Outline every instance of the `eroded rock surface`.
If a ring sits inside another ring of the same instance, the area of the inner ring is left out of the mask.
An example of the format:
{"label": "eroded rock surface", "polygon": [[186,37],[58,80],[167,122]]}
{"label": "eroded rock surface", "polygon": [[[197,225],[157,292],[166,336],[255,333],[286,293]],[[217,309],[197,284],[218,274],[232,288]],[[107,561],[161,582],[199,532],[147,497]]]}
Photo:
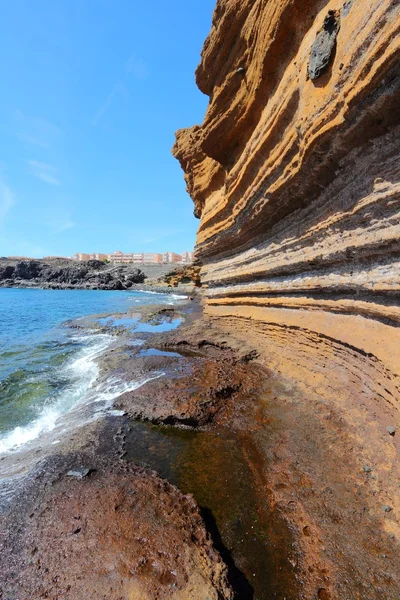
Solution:
{"label": "eroded rock surface", "polygon": [[201,277],[209,305],[256,305],[291,310],[299,325],[303,314],[352,314],[399,325],[399,155],[400,91],[399,50],[400,5],[394,0],[366,2],[285,1],[278,4],[265,0],[218,0],[211,31],[205,44],[197,74],[198,87],[211,99],[202,125],[178,132],[174,153],[181,163],[197,214],[201,217],[195,256],[202,262]]}
{"label": "eroded rock surface", "polygon": [[[181,494],[177,489],[151,472],[118,461],[97,457],[90,453],[71,454],[53,457],[38,467],[34,479],[13,501],[10,511],[0,516],[2,526],[0,596],[9,600],[46,598],[54,600],[66,599],[75,600],[87,599],[140,600],[233,599],[233,594],[227,580],[227,568],[213,546],[193,497]],[[71,476],[70,472],[80,472],[89,471],[84,477]]]}
{"label": "eroded rock surface", "polygon": [[[307,598],[397,598],[400,588],[397,576],[399,525],[397,513],[399,454],[398,440],[386,428],[399,429],[400,349],[400,4],[395,0],[318,1],[218,0],[196,77],[199,89],[211,99],[202,125],[178,131],[173,153],[180,160],[200,224],[195,255],[200,264],[206,315],[222,333],[261,351],[259,359],[274,377],[286,382],[270,403],[264,427],[271,435],[260,443],[269,460],[267,477],[291,524],[297,529],[303,556]],[[270,424],[278,421],[282,430],[278,436]]]}

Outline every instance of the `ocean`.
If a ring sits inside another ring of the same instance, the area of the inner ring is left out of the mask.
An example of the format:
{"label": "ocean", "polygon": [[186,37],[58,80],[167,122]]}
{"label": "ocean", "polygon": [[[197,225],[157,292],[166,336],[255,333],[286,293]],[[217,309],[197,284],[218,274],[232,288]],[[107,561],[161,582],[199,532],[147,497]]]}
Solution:
{"label": "ocean", "polygon": [[[115,379],[98,384],[99,368],[96,361],[113,342],[114,336],[107,333],[68,327],[69,321],[96,314],[124,313],[128,310],[148,304],[173,303],[173,296],[142,292],[115,292],[76,290],[57,291],[34,289],[0,289],[0,456],[14,454],[35,444],[58,443],[58,438],[66,429],[66,418],[76,414],[76,423],[87,417],[94,418],[111,407],[113,399],[121,393],[142,384],[144,382],[124,382]],[[82,412],[81,408],[90,404],[96,405],[96,410]],[[69,429],[73,424],[73,419],[69,418]]]}

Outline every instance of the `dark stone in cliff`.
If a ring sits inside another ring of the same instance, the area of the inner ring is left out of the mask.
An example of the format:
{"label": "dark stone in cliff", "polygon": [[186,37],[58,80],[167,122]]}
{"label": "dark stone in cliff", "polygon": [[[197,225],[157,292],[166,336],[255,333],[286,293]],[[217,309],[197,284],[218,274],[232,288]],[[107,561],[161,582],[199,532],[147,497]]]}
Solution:
{"label": "dark stone in cliff", "polygon": [[325,18],[322,30],[317,35],[312,47],[310,61],[308,67],[308,74],[311,80],[314,80],[324,73],[328,66],[335,49],[337,35],[340,28],[340,22],[337,13],[331,10]]}

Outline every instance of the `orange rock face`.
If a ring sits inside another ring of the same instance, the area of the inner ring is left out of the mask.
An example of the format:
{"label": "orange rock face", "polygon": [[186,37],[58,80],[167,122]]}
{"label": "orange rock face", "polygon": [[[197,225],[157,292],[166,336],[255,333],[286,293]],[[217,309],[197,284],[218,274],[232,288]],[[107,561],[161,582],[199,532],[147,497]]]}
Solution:
{"label": "orange rock face", "polygon": [[[201,275],[208,311],[225,307],[225,313],[254,315],[253,306],[265,321],[302,327],[340,339],[374,353],[386,338],[387,348],[380,348],[380,355],[400,375],[400,360],[393,356],[394,346],[400,347],[400,339],[395,329],[400,323],[399,293],[400,289],[400,165],[400,4],[395,0],[348,0],[344,2],[300,0],[218,0],[209,37],[205,43],[196,76],[199,89],[211,98],[203,125],[179,131],[173,151],[184,169],[189,192],[195,204],[195,214],[201,218],[195,254],[202,265]],[[347,316],[362,318],[353,334]],[[383,338],[374,336],[377,324],[381,326]]]}
{"label": "orange rock face", "polygon": [[[211,99],[202,125],[178,132],[173,154],[180,160],[200,224],[196,246],[207,317],[235,343],[257,346],[259,358],[285,390],[268,403],[266,423],[278,421],[282,426],[281,436],[272,450],[267,439],[261,451],[273,459],[267,471],[275,503],[289,508],[295,496],[294,511],[282,509],[298,534],[303,554],[304,598],[398,598],[400,587],[398,542],[400,538],[400,436],[392,433],[400,430],[400,6],[399,0],[218,0],[197,73],[198,88]],[[340,512],[352,509],[354,517],[354,536],[349,529],[352,519]],[[378,543],[369,543],[375,533]],[[314,533],[309,539],[310,523]]]}

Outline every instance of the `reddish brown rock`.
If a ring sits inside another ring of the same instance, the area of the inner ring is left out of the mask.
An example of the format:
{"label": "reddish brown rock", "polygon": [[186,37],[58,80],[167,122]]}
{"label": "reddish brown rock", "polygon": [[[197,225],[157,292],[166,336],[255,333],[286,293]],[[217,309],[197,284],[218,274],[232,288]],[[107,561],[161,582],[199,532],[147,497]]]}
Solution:
{"label": "reddish brown rock", "polygon": [[[124,366],[131,379],[139,379],[147,369],[157,368],[166,375],[153,379],[139,388],[121,395],[115,402],[116,407],[125,411],[130,417],[160,424],[193,427],[202,427],[226,421],[229,410],[239,397],[249,399],[258,395],[261,391],[259,370],[248,363],[253,358],[253,354],[241,355],[222,345],[218,346],[199,336],[192,327],[181,336],[179,332],[170,336],[165,356],[146,357],[141,359],[133,358]],[[175,354],[175,358],[169,358],[170,354]]]}
{"label": "reddish brown rock", "polygon": [[[53,458],[36,473],[36,481],[30,484],[28,493],[14,500],[11,513],[2,516],[0,596],[10,600],[47,598],[53,600],[100,600],[141,600],[232,599],[233,595],[226,576],[227,570],[219,555],[214,549],[194,499],[190,496],[181,494],[177,489],[151,472],[114,461],[100,461],[90,454]],[[81,477],[82,465],[93,467],[86,476]]]}

